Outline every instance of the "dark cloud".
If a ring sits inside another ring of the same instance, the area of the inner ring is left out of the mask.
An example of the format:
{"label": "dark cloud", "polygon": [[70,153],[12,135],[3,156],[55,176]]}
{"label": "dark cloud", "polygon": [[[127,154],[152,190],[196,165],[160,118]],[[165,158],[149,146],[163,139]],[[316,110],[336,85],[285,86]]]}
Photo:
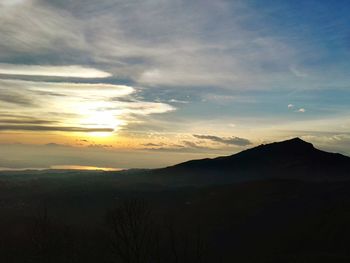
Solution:
{"label": "dark cloud", "polygon": [[2,90],[0,96],[0,101],[7,103],[20,105],[23,106],[34,106],[34,105],[33,101],[29,98],[17,92],[9,92]]}
{"label": "dark cloud", "polygon": [[54,143],[49,143],[45,144],[45,146],[50,147],[67,147],[67,145],[60,144]]}
{"label": "dark cloud", "polygon": [[36,125],[51,125],[56,124],[59,122],[57,121],[43,119],[39,119],[21,114],[14,114],[2,112],[0,110],[0,124],[17,124]]}
{"label": "dark cloud", "polygon": [[45,120],[33,119],[28,118],[20,119],[9,119],[3,118],[5,119],[0,118],[0,123],[5,124],[31,124],[35,125],[44,124],[53,124],[58,122]]}
{"label": "dark cloud", "polygon": [[180,152],[185,153],[183,152],[192,153],[197,153],[201,152],[206,153],[211,151],[214,149],[209,147],[201,145],[199,142],[196,142],[184,140],[177,144],[171,143],[170,144],[160,143],[159,144],[153,143],[144,144],[144,146],[150,147],[145,149],[148,150],[163,152],[161,151],[168,152]]}
{"label": "dark cloud", "polygon": [[154,148],[146,148],[145,150],[151,151],[154,152],[166,152],[183,153],[197,153],[199,152],[197,148],[195,149],[191,147],[186,147],[181,145],[175,146],[176,145],[172,146],[171,145],[169,146],[160,147]]}
{"label": "dark cloud", "polygon": [[141,145],[144,145],[142,146],[151,147],[160,147],[166,145],[163,143],[146,143]]}
{"label": "dark cloud", "polygon": [[113,146],[112,145],[104,144],[91,144],[87,146],[90,148],[113,148]]}
{"label": "dark cloud", "polygon": [[50,126],[28,125],[0,125],[0,131],[12,130],[13,131],[19,130],[22,131],[54,131],[75,132],[112,132],[115,130],[111,128],[90,128],[74,127],[70,127]]}
{"label": "dark cloud", "polygon": [[253,143],[247,139],[243,138],[235,137],[236,136],[228,137],[222,137],[210,135],[198,135],[194,134],[193,136],[196,138],[201,139],[208,140],[228,145],[245,146],[250,145]]}
{"label": "dark cloud", "polygon": [[182,142],[184,146],[184,147],[197,148],[202,148],[200,149],[206,148],[207,150],[207,147],[200,146],[200,145],[195,142],[189,141],[182,141]]}
{"label": "dark cloud", "polygon": [[46,96],[62,97],[66,97],[67,95],[65,94],[53,92],[45,91],[35,91],[33,92],[39,95]]}

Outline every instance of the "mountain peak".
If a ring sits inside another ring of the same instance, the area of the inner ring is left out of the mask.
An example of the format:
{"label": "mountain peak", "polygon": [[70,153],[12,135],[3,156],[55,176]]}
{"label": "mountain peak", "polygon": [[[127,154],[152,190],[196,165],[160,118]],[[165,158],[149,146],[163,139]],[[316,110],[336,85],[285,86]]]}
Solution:
{"label": "mountain peak", "polygon": [[314,148],[314,146],[310,143],[305,141],[298,137],[296,137],[294,138],[282,141],[270,143],[260,145],[260,147],[262,146],[266,147],[280,145],[278,146],[288,147],[292,146],[297,147],[303,147]]}
{"label": "mountain peak", "polygon": [[288,145],[305,146],[314,148],[312,147],[314,146],[310,143],[305,141],[298,137],[296,137],[294,138],[280,142],[276,142],[278,143]]}
{"label": "mountain peak", "polygon": [[310,143],[305,141],[298,137],[294,137],[294,138],[287,140],[283,141],[286,142],[297,143],[301,144],[299,143],[306,144],[310,144]]}
{"label": "mountain peak", "polygon": [[305,145],[309,145],[309,146],[313,144],[308,142],[307,142],[302,139],[298,137],[294,137],[294,138],[280,142],[281,143],[290,144]]}
{"label": "mountain peak", "polygon": [[303,140],[298,137],[296,137],[291,139],[283,141],[270,143],[268,144],[263,144],[255,148],[250,149],[246,150],[249,151],[262,150],[267,151],[270,153],[276,152],[286,153],[290,153],[294,152],[295,153],[299,153],[312,150],[316,150],[312,144]]}

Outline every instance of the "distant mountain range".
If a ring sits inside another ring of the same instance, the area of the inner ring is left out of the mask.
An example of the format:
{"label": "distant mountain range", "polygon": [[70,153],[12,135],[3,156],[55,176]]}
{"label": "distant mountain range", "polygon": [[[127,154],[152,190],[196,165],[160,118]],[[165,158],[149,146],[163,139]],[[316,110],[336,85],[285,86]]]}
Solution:
{"label": "distant mountain range", "polygon": [[350,157],[345,156],[337,153],[330,153],[316,149],[311,143],[306,142],[299,138],[295,138],[289,140],[258,146],[233,155],[211,159],[192,160],[165,168],[152,170],[147,172],[147,178],[148,182],[155,182],[165,184],[195,185],[218,184],[223,184],[243,181],[273,179],[292,179],[312,181],[323,181],[327,180],[338,181],[350,179]]}

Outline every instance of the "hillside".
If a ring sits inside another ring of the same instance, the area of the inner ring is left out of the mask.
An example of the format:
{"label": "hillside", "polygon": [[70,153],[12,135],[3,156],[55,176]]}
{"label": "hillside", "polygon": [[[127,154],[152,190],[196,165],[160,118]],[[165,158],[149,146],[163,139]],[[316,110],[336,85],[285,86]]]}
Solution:
{"label": "hillside", "polygon": [[231,183],[241,181],[271,179],[293,179],[317,181],[332,180],[332,181],[347,180],[350,178],[350,157],[335,153],[330,153],[317,149],[310,143],[304,141],[299,138],[295,138],[290,140],[263,145],[258,146],[230,156],[220,157],[212,159],[193,160],[153,171],[151,178],[160,182],[167,183],[192,184],[204,184]]}

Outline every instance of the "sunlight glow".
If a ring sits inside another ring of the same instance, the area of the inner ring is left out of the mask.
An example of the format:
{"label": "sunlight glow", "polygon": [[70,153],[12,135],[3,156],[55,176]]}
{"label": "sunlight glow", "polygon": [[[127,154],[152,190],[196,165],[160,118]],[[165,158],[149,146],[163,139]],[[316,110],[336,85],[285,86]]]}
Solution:
{"label": "sunlight glow", "polygon": [[121,127],[125,123],[115,112],[106,110],[99,110],[97,106],[103,106],[108,107],[108,102],[102,102],[92,105],[86,105],[80,108],[80,113],[82,117],[80,120],[80,125],[97,128],[110,128],[114,130],[111,132],[93,132],[89,133],[89,136],[96,137],[106,137],[110,136]]}
{"label": "sunlight glow", "polygon": [[99,170],[104,171],[118,171],[123,170],[122,168],[118,168],[102,167],[89,166],[77,165],[54,165],[50,167],[50,169],[65,170],[84,170],[95,171]]}
{"label": "sunlight glow", "polygon": [[110,128],[114,130],[110,132],[90,132],[87,134],[91,137],[108,137],[113,135],[120,127],[123,123],[122,121],[113,116],[108,112],[100,112],[98,113],[94,113],[84,120],[84,122],[86,121],[89,125],[90,128],[92,124],[94,127],[103,128]]}

